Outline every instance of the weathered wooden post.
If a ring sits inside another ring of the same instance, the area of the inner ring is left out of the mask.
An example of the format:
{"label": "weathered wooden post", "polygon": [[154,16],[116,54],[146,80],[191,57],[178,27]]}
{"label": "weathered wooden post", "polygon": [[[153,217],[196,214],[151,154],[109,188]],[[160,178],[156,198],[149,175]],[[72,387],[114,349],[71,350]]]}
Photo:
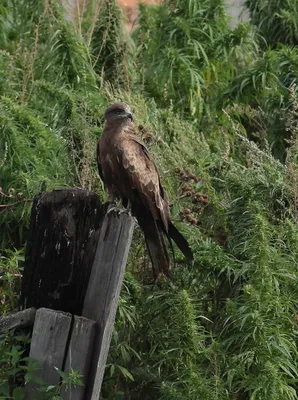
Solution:
{"label": "weathered wooden post", "polygon": [[[39,374],[47,384],[58,384],[59,378],[54,366],[66,372],[76,368],[83,376],[83,381],[86,387],[76,387],[70,392],[61,393],[64,399],[81,400],[98,400],[122,282],[134,226],[133,218],[126,213],[118,214],[114,212],[107,214],[108,205],[101,205],[96,195],[80,189],[60,189],[50,193],[40,194],[34,200],[31,217],[30,232],[27,245],[20,303],[21,310],[30,307],[37,308],[33,331],[30,356],[39,360],[42,367]],[[37,394],[34,385],[29,385],[26,389],[26,399],[33,400]]]}
{"label": "weathered wooden post", "polygon": [[122,283],[129,249],[127,243],[131,242],[134,224],[132,218],[126,214],[121,214],[121,220],[117,223],[117,216],[113,213],[104,220],[90,277],[89,284],[84,303],[82,315],[97,322],[97,332],[92,361],[88,381],[87,399],[98,400],[100,393],[108,352]]}
{"label": "weathered wooden post", "polygon": [[32,207],[30,224],[26,250],[20,304],[21,309],[32,307],[38,308],[43,307],[69,312],[73,314],[81,315],[82,308],[101,227],[107,208],[101,204],[97,195],[81,189],[60,189],[47,193],[41,193],[35,196]]}

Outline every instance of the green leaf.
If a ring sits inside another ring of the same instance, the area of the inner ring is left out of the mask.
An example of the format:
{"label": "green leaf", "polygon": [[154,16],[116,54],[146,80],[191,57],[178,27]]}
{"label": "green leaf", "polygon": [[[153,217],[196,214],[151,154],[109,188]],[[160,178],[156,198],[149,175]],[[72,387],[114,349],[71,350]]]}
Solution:
{"label": "green leaf", "polygon": [[16,400],[24,400],[25,396],[24,388],[22,387],[18,387],[13,390],[13,399]]}
{"label": "green leaf", "polygon": [[8,382],[3,382],[5,383],[0,383],[0,394],[5,396],[9,397],[10,393],[10,387]]}
{"label": "green leaf", "polygon": [[134,377],[132,375],[127,369],[122,366],[118,366],[120,365],[117,366],[125,378],[130,379],[128,380],[134,381]]}

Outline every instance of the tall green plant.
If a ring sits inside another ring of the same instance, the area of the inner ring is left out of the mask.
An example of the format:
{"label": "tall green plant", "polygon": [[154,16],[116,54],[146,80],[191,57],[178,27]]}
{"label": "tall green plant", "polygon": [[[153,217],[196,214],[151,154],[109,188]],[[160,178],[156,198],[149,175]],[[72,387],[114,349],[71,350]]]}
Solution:
{"label": "tall green plant", "polygon": [[[104,107],[105,101],[97,92],[96,79],[87,47],[81,37],[73,31],[71,23],[66,21],[63,9],[58,1],[36,3],[32,2],[10,2],[3,5],[1,22],[3,26],[0,61],[3,71],[0,84],[2,95],[0,102],[0,117],[1,121],[0,150],[2,157],[0,165],[1,173],[1,247],[20,246],[24,239],[24,231],[27,227],[31,201],[34,195],[40,190],[76,184],[90,189],[95,180],[95,152],[96,135],[94,127],[99,120],[100,108]],[[11,30],[18,30],[16,35]]]}
{"label": "tall green plant", "polygon": [[298,4],[297,0],[246,0],[245,4],[249,9],[252,22],[254,24],[258,27],[261,33],[269,44],[273,47],[277,47],[281,43],[294,46],[298,44],[298,27],[297,23],[298,17]]}
{"label": "tall green plant", "polygon": [[[287,144],[289,139],[290,134],[286,127],[286,118],[283,112],[290,107],[291,101],[290,91],[292,86],[296,92],[296,86],[298,74],[297,64],[298,58],[297,49],[287,46],[280,46],[278,50],[267,50],[245,71],[239,74],[224,90],[219,103],[223,106],[237,104],[235,111],[235,116],[245,127],[249,137],[261,143],[265,137],[274,155],[281,160],[285,161]],[[261,129],[255,127],[261,120],[263,134],[260,136]]]}
{"label": "tall green plant", "polygon": [[109,81],[113,86],[122,85],[129,89],[133,80],[133,61],[132,57],[133,47],[133,43],[126,30],[124,22],[125,18],[122,10],[116,0],[102,1],[98,13],[97,20],[93,22],[94,25],[90,42],[90,47],[93,57],[92,61],[94,69],[98,75],[104,81]]}
{"label": "tall green plant", "polygon": [[138,43],[139,63],[142,73],[141,78],[148,93],[152,96],[163,106],[169,106],[172,102],[175,109],[180,111],[200,120],[204,112],[208,111],[213,102],[217,97],[220,90],[234,75],[236,71],[234,63],[248,62],[257,50],[257,45],[250,28],[243,25],[233,31],[229,28],[228,19],[225,13],[224,2],[205,0],[206,1],[189,0],[187,1],[163,2],[160,6],[148,7],[143,4],[140,5],[140,24],[135,33],[135,38]]}

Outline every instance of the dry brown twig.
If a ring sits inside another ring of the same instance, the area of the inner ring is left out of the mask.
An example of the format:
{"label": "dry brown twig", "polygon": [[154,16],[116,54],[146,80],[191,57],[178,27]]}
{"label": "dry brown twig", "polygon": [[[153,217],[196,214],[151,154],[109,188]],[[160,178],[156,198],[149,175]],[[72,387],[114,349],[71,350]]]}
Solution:
{"label": "dry brown twig", "polygon": [[14,206],[19,204],[22,203],[32,202],[32,199],[28,198],[24,198],[22,192],[16,192],[14,188],[10,188],[8,194],[4,193],[2,187],[0,187],[0,195],[2,198],[9,199],[18,199],[12,203],[10,203],[0,204],[0,215],[7,211],[10,211]]}

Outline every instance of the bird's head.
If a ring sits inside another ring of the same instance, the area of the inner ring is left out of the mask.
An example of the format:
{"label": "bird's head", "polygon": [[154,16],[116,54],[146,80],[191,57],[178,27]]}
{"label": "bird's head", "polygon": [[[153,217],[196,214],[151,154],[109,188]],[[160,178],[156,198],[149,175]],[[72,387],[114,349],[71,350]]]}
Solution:
{"label": "bird's head", "polygon": [[107,108],[104,115],[105,119],[107,122],[114,121],[129,121],[127,120],[133,121],[133,115],[128,105],[124,103],[115,103]]}

